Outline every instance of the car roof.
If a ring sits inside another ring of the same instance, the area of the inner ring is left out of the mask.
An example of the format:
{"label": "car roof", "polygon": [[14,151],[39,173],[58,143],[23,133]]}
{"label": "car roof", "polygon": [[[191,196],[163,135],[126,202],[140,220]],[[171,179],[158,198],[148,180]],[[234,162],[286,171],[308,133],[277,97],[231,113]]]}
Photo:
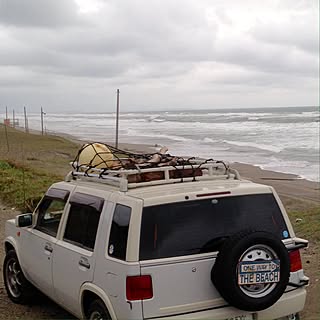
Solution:
{"label": "car roof", "polygon": [[179,184],[179,183],[171,185],[164,185],[132,189],[127,193],[133,196],[143,199],[145,206],[159,204],[168,202],[172,202],[190,200],[198,200],[207,198],[231,196],[247,194],[270,193],[272,192],[272,188],[268,186],[258,184],[245,180],[231,180],[229,181],[205,181],[199,181],[183,183]]}
{"label": "car roof", "polygon": [[247,180],[228,180],[196,181],[161,185],[137,187],[129,190],[125,192],[121,192],[118,187],[106,184],[88,181],[75,180],[70,182],[62,182],[54,184],[55,187],[65,188],[70,185],[78,186],[82,186],[90,189],[111,192],[118,192],[125,195],[144,200],[144,206],[154,205],[172,202],[176,202],[190,200],[196,200],[215,197],[230,196],[249,194],[273,193],[273,188],[269,186],[255,183]]}

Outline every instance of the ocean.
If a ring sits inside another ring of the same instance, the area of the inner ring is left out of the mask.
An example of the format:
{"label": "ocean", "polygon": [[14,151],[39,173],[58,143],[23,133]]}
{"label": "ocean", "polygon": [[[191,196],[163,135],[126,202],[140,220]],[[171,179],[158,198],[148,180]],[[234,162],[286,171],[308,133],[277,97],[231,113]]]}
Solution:
{"label": "ocean", "polygon": [[[253,164],[265,169],[288,173],[292,173],[304,178],[315,181],[320,181],[319,166],[319,107],[297,107],[293,108],[278,108],[205,110],[135,112],[124,112],[120,113],[119,142],[158,145],[166,145],[169,149],[171,155],[193,156]],[[44,122],[47,132],[58,132],[70,134],[79,139],[113,143],[115,139],[115,113],[48,113],[44,117]],[[40,130],[40,112],[36,114],[28,114],[29,128]],[[17,115],[22,125],[22,114]]]}

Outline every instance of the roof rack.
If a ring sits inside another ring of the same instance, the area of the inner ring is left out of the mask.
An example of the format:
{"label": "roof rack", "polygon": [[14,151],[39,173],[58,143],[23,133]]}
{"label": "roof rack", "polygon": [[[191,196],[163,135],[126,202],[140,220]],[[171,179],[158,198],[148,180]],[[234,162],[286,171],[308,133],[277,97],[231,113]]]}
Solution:
{"label": "roof rack", "polygon": [[187,164],[174,166],[159,166],[148,168],[142,168],[136,165],[136,169],[123,169],[123,168],[115,170],[109,169],[99,169],[84,165],[80,165],[76,162],[71,162],[73,169],[66,177],[64,181],[80,180],[89,181],[106,184],[118,187],[120,191],[125,192],[132,188],[178,183],[207,180],[226,180],[230,179],[239,180],[241,179],[237,170],[230,168],[228,164],[222,161],[206,160],[186,159]]}

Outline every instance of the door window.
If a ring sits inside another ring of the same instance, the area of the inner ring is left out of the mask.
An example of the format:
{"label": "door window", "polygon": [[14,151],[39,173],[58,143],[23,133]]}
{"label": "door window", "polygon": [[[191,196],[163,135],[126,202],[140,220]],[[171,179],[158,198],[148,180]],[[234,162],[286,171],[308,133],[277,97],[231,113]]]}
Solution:
{"label": "door window", "polygon": [[66,200],[62,199],[55,199],[45,196],[38,208],[37,212],[38,214],[37,225],[36,223],[35,229],[39,230],[50,235],[55,237],[57,233],[62,214],[65,206]]}
{"label": "door window", "polygon": [[64,241],[68,242],[91,251],[95,250],[94,249],[97,231],[99,223],[102,208],[104,200],[101,198],[81,193],[75,193],[70,200],[70,208],[64,236]]}
{"label": "door window", "polygon": [[127,259],[126,258],[126,254],[128,234],[129,226],[131,215],[131,208],[120,204],[117,204],[115,208],[110,234],[108,249],[108,252],[110,256],[123,260]]}

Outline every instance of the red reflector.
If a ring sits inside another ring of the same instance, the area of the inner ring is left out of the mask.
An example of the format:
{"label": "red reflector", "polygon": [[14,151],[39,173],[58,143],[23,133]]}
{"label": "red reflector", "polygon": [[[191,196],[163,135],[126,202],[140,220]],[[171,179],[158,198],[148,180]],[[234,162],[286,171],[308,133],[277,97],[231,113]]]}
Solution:
{"label": "red reflector", "polygon": [[150,275],[145,275],[141,276],[128,276],[126,279],[126,294],[127,300],[140,300],[149,299],[153,297],[152,279]]}
{"label": "red reflector", "polygon": [[302,269],[302,264],[299,250],[296,250],[289,252],[290,262],[291,266],[290,269],[291,272],[295,272]]}
{"label": "red reflector", "polygon": [[197,197],[204,197],[218,195],[222,195],[229,194],[232,192],[228,191],[223,191],[225,192],[217,192],[213,193],[199,194],[195,196]]}

